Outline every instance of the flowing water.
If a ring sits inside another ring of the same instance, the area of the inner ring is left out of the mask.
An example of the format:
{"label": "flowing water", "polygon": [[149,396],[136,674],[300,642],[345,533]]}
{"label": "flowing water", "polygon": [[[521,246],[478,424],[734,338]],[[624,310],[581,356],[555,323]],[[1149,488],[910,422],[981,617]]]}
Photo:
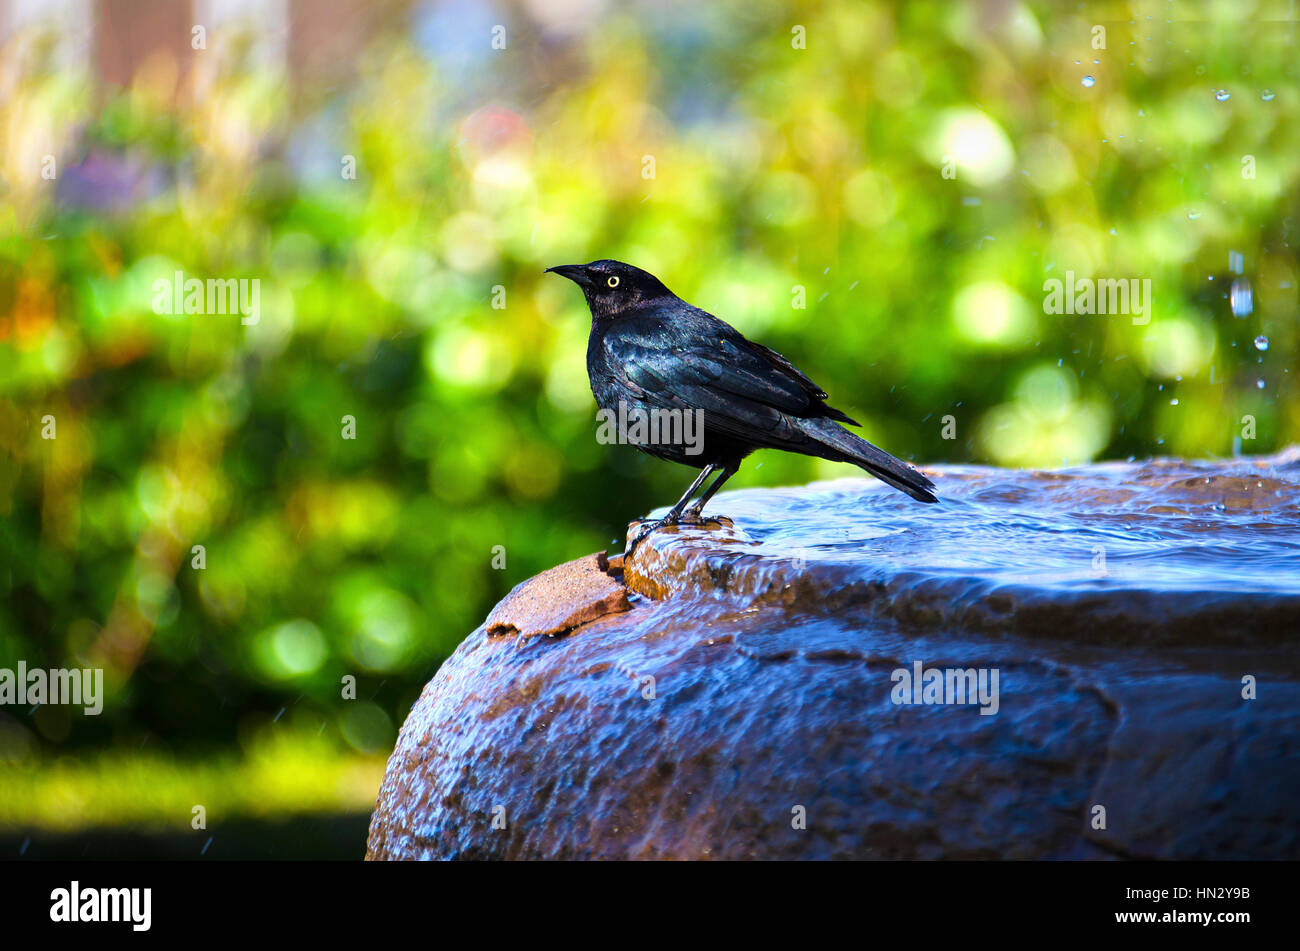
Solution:
{"label": "flowing water", "polygon": [[942,503],[918,505],[873,480],[848,479],[785,490],[742,490],[721,494],[706,512],[725,521],[657,532],[629,575],[631,587],[653,597],[694,593],[758,596],[782,592],[810,605],[829,598],[840,604],[847,598],[913,623],[1095,639],[1101,628],[1109,639],[1272,642],[1294,635],[1300,616],[1300,448],[1265,458],[1195,462],[1176,460],[1102,464],[1048,471],[1024,471],[965,466],[932,468]]}

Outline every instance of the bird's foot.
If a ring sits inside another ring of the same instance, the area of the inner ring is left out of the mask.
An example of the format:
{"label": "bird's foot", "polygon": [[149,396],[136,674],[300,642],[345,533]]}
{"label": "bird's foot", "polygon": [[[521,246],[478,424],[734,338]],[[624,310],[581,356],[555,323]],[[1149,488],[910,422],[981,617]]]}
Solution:
{"label": "bird's foot", "polygon": [[631,559],[638,545],[647,537],[658,529],[667,525],[676,524],[676,520],[658,519],[640,522],[640,527],[636,535],[628,545],[624,554],[625,561]]}
{"label": "bird's foot", "polygon": [[734,524],[732,520],[724,516],[703,516],[697,508],[682,512],[678,517],[669,516],[662,519],[641,521],[639,530],[626,549],[624,557],[630,559],[638,545],[646,538],[660,528],[678,525],[686,525],[712,529],[730,528]]}
{"label": "bird's foot", "polygon": [[680,520],[682,524],[705,527],[729,527],[733,525],[732,520],[724,516],[704,516],[700,508],[693,507],[683,512]]}

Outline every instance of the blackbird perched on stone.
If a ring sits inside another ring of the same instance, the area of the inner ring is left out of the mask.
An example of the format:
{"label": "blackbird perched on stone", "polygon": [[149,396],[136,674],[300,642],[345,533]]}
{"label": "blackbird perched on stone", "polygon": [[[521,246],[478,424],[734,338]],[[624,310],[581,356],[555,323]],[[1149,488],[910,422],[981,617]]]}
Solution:
{"label": "blackbird perched on stone", "polygon": [[[840,426],[860,424],[824,402],[828,395],[779,353],[751,341],[722,320],[678,298],[651,273],[615,260],[599,260],[583,265],[562,265],[546,269],[572,280],[583,290],[592,318],[586,359],[591,389],[607,419],[616,420],[621,438],[650,454],[703,470],[664,518],[645,524],[628,551],[657,527],[698,519],[705,504],[736,471],[744,458],[755,449],[774,448],[856,465],[920,502],[937,503],[933,483],[920,472]],[[688,510],[688,502],[714,471],[721,474]]]}

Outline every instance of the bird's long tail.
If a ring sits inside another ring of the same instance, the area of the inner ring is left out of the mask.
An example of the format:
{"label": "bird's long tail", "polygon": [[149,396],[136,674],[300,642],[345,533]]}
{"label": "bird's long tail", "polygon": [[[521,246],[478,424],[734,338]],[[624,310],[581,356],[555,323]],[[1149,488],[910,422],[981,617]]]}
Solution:
{"label": "bird's long tail", "polygon": [[828,458],[853,463],[895,488],[922,502],[932,503],[940,501],[934,493],[935,485],[916,469],[843,428],[830,419],[803,419],[801,428],[806,435],[831,451],[823,454]]}

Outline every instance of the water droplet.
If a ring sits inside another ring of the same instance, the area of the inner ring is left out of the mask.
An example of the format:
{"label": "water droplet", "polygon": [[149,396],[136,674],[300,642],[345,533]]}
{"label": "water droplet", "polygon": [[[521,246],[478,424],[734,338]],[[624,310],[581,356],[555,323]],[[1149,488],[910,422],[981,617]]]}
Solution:
{"label": "water droplet", "polygon": [[1232,273],[1240,275],[1242,273],[1244,264],[1244,256],[1239,252],[1229,251],[1229,269]]}
{"label": "water droplet", "polygon": [[1266,102],[1273,101],[1275,94],[1271,89],[1266,89],[1261,92],[1261,99]]}
{"label": "water droplet", "polygon": [[1191,220],[1196,220],[1200,218],[1202,214],[1199,210],[1191,210],[1187,212],[1187,217]]}
{"label": "water droplet", "polygon": [[1230,99],[1230,92],[1225,89],[1220,89],[1215,94],[1216,101],[1223,102]]}
{"label": "water droplet", "polygon": [[1248,316],[1253,310],[1252,290],[1249,280],[1242,278],[1235,279],[1230,288],[1229,299],[1232,312],[1236,317],[1241,318]]}
{"label": "water droplet", "polygon": [[1261,378],[1257,380],[1257,388],[1264,389],[1266,385],[1264,380]]}
{"label": "water droplet", "polygon": [[1173,406],[1179,405],[1179,401],[1176,397],[1170,400],[1170,405],[1175,405]]}
{"label": "water droplet", "polygon": [[1267,337],[1263,335],[1260,335],[1255,338],[1254,343],[1257,350],[1262,351],[1267,351],[1269,347],[1269,341]]}
{"label": "water droplet", "polygon": [[1095,81],[1094,77],[1090,75],[1087,75],[1082,78],[1081,83],[1084,87],[1090,88],[1095,85]]}

